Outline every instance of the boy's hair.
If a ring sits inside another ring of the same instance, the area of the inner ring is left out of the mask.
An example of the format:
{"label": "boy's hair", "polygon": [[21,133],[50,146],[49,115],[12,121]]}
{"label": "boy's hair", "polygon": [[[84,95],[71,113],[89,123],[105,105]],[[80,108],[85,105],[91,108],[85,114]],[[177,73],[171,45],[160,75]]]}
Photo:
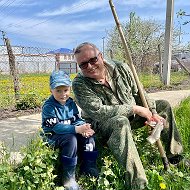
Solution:
{"label": "boy's hair", "polygon": [[53,71],[50,76],[50,89],[54,89],[59,86],[71,86],[72,84],[71,80],[69,76],[66,72],[60,70],[58,71]]}

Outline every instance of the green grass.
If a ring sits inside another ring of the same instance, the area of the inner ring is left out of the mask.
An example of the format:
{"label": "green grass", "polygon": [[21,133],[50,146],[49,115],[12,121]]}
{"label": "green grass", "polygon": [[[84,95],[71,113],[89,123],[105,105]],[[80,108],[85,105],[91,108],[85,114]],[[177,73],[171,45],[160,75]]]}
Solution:
{"label": "green grass", "polygon": [[[50,74],[45,73],[42,73],[38,74],[22,74],[19,76],[20,92],[20,99],[28,99],[26,96],[29,94],[34,94],[36,98],[37,96],[39,101],[42,103],[45,99],[49,97],[50,93],[49,86],[49,76]],[[5,108],[14,107],[16,103],[15,101],[14,92],[13,80],[12,79],[9,75],[0,75],[0,90],[1,88],[0,97],[0,108]],[[76,75],[77,74],[71,74],[71,79],[73,79]]]}
{"label": "green grass", "polygon": [[[143,85],[145,89],[146,88],[154,87],[159,88],[164,87],[163,83],[161,82],[160,77],[158,74],[139,74],[139,79]],[[170,86],[172,86],[179,85],[182,81],[187,80],[189,79],[189,75],[188,77],[187,73],[183,72],[172,72],[171,75]]]}
{"label": "green grass", "polygon": [[[19,165],[15,165],[9,162],[9,153],[4,149],[0,149],[0,190],[42,190],[44,189],[49,190],[58,189],[58,186],[55,185],[58,180],[58,170],[55,170],[56,166],[56,161],[58,154],[45,145],[39,137],[30,142],[29,144],[23,152],[24,160]],[[146,128],[137,130],[134,134],[134,138],[136,141],[139,153],[148,178],[149,184],[146,190],[158,190],[162,189],[171,190],[189,190],[190,184],[190,170],[184,167],[180,168],[170,167],[170,172],[165,171],[156,147],[149,144],[146,140],[147,135]],[[102,145],[97,142],[100,155],[98,161],[98,166],[101,170],[100,175],[98,179],[76,175],[78,182],[85,190],[126,190],[124,176],[124,171],[118,164],[107,147],[102,147]],[[186,157],[189,157],[190,149],[189,141],[190,143],[190,97],[182,102],[179,107],[175,108],[174,112],[175,114],[177,124],[178,124],[184,146]]]}
{"label": "green grass", "polygon": [[[35,94],[36,97],[38,97],[39,101],[42,102],[50,95],[49,86],[49,74],[45,73],[42,73],[38,74],[22,74],[19,76],[20,88],[20,96],[21,100],[23,98],[27,99],[27,96],[26,98],[24,97],[28,95],[26,94]],[[0,108],[3,108],[14,107],[16,102],[15,103],[14,91],[13,82],[12,78],[8,75],[0,75],[0,90],[1,88],[0,97]],[[139,79],[142,83],[145,89],[150,88],[163,88],[164,86],[161,82],[159,76],[160,75],[154,74],[139,74]],[[179,84],[184,80],[188,79],[188,75],[182,72],[174,72],[176,73],[171,73],[171,85],[175,86]],[[76,75],[77,74],[71,74],[70,78],[73,79]]]}
{"label": "green grass", "polygon": [[[145,190],[158,190],[162,189],[171,190],[189,190],[190,184],[190,169],[183,167],[179,169],[170,165],[170,171],[165,171],[161,160],[160,155],[155,145],[148,143],[146,139],[147,135],[147,128],[142,128],[134,131],[134,138],[137,144],[138,150],[140,156],[149,182],[148,186]],[[123,190],[126,188],[123,176],[124,176],[124,170],[121,169],[107,147],[102,148],[101,143],[98,148],[101,153],[101,159],[99,159],[99,166],[101,169],[100,178],[97,180],[90,178],[91,179],[84,177],[80,178],[79,183],[83,185],[85,190],[103,190],[112,189]],[[189,146],[190,138],[190,110],[189,112],[190,104],[190,96],[186,100],[181,103],[179,107],[175,108],[175,114],[177,125],[179,126],[179,130],[181,134],[184,147],[185,156],[190,159],[190,144]]]}
{"label": "green grass", "polygon": [[[49,75],[47,74],[24,74],[26,75],[21,75],[19,76],[20,96],[21,100],[23,98],[29,94],[34,93],[38,97],[41,102],[50,95],[49,86]],[[6,108],[11,107],[15,105],[14,90],[12,78],[6,75],[0,75],[0,87],[1,91],[0,96],[0,108]]]}
{"label": "green grass", "polygon": [[177,123],[179,127],[180,133],[182,134],[182,138],[183,142],[187,142],[188,143],[184,143],[184,147],[185,151],[190,153],[190,142],[189,144],[190,140],[190,97],[187,97],[189,98],[185,99],[177,109],[175,109],[175,114]]}

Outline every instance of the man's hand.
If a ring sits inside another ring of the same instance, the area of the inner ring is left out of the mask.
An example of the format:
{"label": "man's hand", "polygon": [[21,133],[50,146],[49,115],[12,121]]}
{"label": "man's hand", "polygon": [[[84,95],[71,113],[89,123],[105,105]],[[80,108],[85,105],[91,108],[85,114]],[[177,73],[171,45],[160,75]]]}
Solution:
{"label": "man's hand", "polygon": [[147,108],[141,106],[135,105],[133,107],[133,113],[138,115],[147,119],[147,121],[150,121],[152,117],[152,112]]}
{"label": "man's hand", "polygon": [[82,135],[82,136],[87,138],[91,136],[95,133],[93,129],[91,129],[91,125],[89,123],[85,123],[85,124],[78,126],[75,127],[76,134],[77,133],[78,133]]}
{"label": "man's hand", "polygon": [[133,110],[134,114],[136,114],[142,117],[146,118],[148,123],[152,121],[156,122],[157,123],[161,122],[162,123],[163,123],[165,127],[166,121],[163,117],[160,116],[156,113],[152,114],[152,112],[147,108],[141,106],[135,105],[134,107],[133,105]]}
{"label": "man's hand", "polygon": [[157,113],[152,115],[152,120],[156,122],[157,123],[161,122],[162,124],[163,122],[164,126],[166,125],[166,121],[163,117],[159,116]]}

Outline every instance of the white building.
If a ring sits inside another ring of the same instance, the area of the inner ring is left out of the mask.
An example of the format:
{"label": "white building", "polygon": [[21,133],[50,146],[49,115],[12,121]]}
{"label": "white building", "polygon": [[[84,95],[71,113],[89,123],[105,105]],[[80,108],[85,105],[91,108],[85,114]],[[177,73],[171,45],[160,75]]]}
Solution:
{"label": "white building", "polygon": [[73,73],[77,73],[79,69],[75,60],[74,59],[74,52],[71,50],[65,48],[61,48],[52,52],[57,56],[55,56],[56,60],[56,62],[58,69],[63,70],[69,74]]}

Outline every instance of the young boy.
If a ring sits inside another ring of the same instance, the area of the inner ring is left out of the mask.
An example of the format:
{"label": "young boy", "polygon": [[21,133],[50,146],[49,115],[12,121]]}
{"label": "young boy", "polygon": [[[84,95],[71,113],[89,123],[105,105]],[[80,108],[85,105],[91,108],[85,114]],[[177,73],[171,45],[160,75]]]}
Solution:
{"label": "young boy", "polygon": [[79,151],[81,156],[82,163],[80,169],[81,174],[91,175],[97,177],[98,175],[98,171],[96,166],[97,152],[95,149],[95,144],[93,136],[94,135],[94,131],[89,124],[84,122],[84,120],[80,118],[78,109],[74,101],[70,96],[71,86],[71,81],[68,75],[63,71],[53,71],[50,77],[50,90],[52,94],[45,102],[42,108],[42,127],[49,144],[54,146],[56,148],[60,148],[61,154],[61,164],[63,172],[63,186],[68,190],[78,190],[79,186],[75,180],[75,170],[77,162],[77,151]]}

